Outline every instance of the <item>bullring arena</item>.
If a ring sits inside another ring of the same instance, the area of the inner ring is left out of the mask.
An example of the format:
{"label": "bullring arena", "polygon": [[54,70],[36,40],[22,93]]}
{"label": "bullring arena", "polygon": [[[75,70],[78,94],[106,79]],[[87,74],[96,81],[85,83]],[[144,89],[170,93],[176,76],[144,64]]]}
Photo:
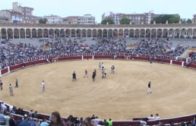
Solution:
{"label": "bullring arena", "polygon": [[[67,60],[67,61],[38,65],[32,67],[28,67],[24,69],[18,70],[3,77],[2,80],[6,84],[0,98],[10,104],[30,110],[37,110],[42,113],[51,113],[51,111],[58,109],[64,117],[71,114],[84,117],[94,114],[99,115],[100,118],[111,118],[115,120],[119,120],[130,119],[134,117],[145,117],[152,113],[159,113],[163,118],[174,117],[181,115],[186,115],[194,113],[196,109],[195,103],[196,103],[195,93],[196,85],[196,71],[192,69],[188,69],[175,65],[156,63],[152,63],[135,60]],[[8,86],[9,83],[15,84],[16,77],[19,81],[19,88],[14,90],[14,97],[9,97]],[[107,75],[106,79],[101,79],[101,73],[98,67],[99,62],[103,62],[106,69]],[[147,96],[147,84],[150,80],[152,83],[152,94]],[[46,83],[46,92],[41,93],[40,84],[43,79]],[[95,82],[92,82],[91,76],[94,69],[97,69],[97,77]],[[77,77],[77,81],[72,82],[72,72],[76,70]],[[110,74],[110,69],[111,65],[115,65],[116,69],[114,74]],[[87,69],[89,73],[89,77],[84,79],[84,70]]]}
{"label": "bullring arena", "polygon": [[[97,126],[100,123],[108,124],[104,119],[109,120],[111,117],[113,126],[139,126],[142,124],[153,125],[157,125],[161,124],[166,125],[180,125],[186,123],[196,122],[196,100],[195,96],[196,82],[196,24],[163,24],[141,25],[101,25],[85,26],[81,25],[77,26],[73,25],[40,25],[20,24],[16,25],[10,24],[0,24],[0,74],[3,85],[3,90],[0,90],[0,113],[5,114],[9,118],[13,118],[17,121],[23,121],[24,118],[32,122],[38,123],[44,120],[50,122],[50,114],[55,111],[59,112],[64,123],[70,123],[66,126],[78,125],[78,122],[87,126],[91,126],[93,121],[98,122],[92,126]],[[108,75],[104,80],[101,76],[101,71],[98,67],[102,61]],[[147,94],[149,81],[151,81],[152,94]],[[92,80],[92,73],[96,68],[97,74],[95,81]],[[76,81],[72,81],[72,74],[75,70],[77,77]],[[41,85],[43,79],[45,82],[45,92],[42,92]],[[13,88],[14,96],[11,96],[9,84],[12,84]],[[115,74],[111,74],[111,66],[115,64]],[[85,70],[88,70],[88,78],[84,78]],[[16,79],[20,87],[15,88]],[[3,110],[6,105],[7,109]],[[158,112],[159,116],[155,116]],[[151,113],[153,116],[149,117]]]}

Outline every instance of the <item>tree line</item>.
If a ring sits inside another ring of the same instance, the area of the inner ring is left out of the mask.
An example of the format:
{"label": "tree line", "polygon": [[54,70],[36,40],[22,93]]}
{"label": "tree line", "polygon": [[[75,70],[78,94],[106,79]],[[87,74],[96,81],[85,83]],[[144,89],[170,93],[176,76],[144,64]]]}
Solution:
{"label": "tree line", "polygon": [[[157,25],[158,24],[163,24],[167,23],[170,24],[182,22],[180,23],[184,24],[188,24],[192,23],[192,20],[190,19],[184,19],[180,18],[180,15],[176,14],[163,14],[165,15],[160,15],[156,16],[152,19],[151,23],[152,25],[155,21]],[[124,17],[120,19],[120,24],[124,25],[133,24],[133,23],[130,19],[125,16]],[[104,19],[101,21],[101,24],[113,24],[115,23],[111,17],[108,17]]]}
{"label": "tree line", "polygon": [[[180,23],[184,24],[188,24],[192,23],[192,20],[190,19],[184,19],[180,18],[180,15],[176,14],[163,14],[165,15],[160,15],[156,16],[152,19],[151,23],[152,25],[155,21],[157,25],[158,24],[163,24],[167,23],[170,24],[182,22]],[[120,24],[123,25],[134,24],[130,19],[125,16],[124,17],[120,19]],[[101,24],[115,24],[114,20],[110,17],[108,17],[104,19],[101,22]],[[47,24],[47,22],[48,22],[46,18],[40,18],[39,20],[39,24]]]}

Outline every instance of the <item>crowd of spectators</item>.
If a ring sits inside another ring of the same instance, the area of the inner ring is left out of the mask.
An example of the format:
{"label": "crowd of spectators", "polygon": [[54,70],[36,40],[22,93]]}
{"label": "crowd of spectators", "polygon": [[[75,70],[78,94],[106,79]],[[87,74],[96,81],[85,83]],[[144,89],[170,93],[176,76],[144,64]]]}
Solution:
{"label": "crowd of spectators", "polygon": [[26,61],[38,59],[45,59],[51,57],[56,57],[68,55],[73,54],[79,55],[86,54],[94,54],[105,53],[114,55],[116,54],[125,53],[131,55],[142,55],[152,57],[158,57],[156,56],[166,57],[170,59],[175,59],[176,57],[181,55],[186,49],[186,47],[180,46],[173,48],[168,40],[150,40],[144,39],[134,44],[134,47],[130,48],[129,47],[130,45],[125,38],[119,39],[114,39],[94,38],[95,43],[91,44],[85,43],[82,40],[80,41],[75,40],[71,39],[61,39],[57,38],[52,40],[46,40],[39,45],[30,44],[22,43],[5,42],[0,44],[0,68],[26,62]]}
{"label": "crowd of spectators", "polygon": [[112,121],[111,119],[105,120],[99,119],[97,116],[93,115],[85,118],[81,117],[75,117],[72,115],[68,116],[67,118],[63,118],[61,117],[59,112],[52,112],[50,116],[40,116],[37,111],[30,110],[30,111],[23,110],[22,108],[16,108],[15,106],[9,105],[3,102],[0,102],[0,126],[98,126],[96,125],[105,126],[112,126]]}
{"label": "crowd of spectators", "polygon": [[[171,43],[167,40],[160,39],[152,40],[148,40],[146,39],[140,40],[136,43],[132,44],[130,49],[130,44],[125,38],[119,39],[94,38],[93,40],[97,43],[89,44],[82,40],[66,39],[57,38],[53,40],[45,40],[38,45],[23,43],[15,43],[7,41],[7,42],[0,43],[0,69],[4,68],[7,66],[23,63],[29,60],[44,59],[51,57],[55,58],[56,57],[68,55],[73,54],[79,55],[86,54],[93,54],[106,53],[114,55],[114,54],[125,53],[131,55],[139,56],[160,57],[166,57],[170,59],[174,59],[178,56],[182,55],[187,48],[179,45],[174,48]],[[112,119],[104,120],[100,120],[97,116],[93,115],[89,117],[85,118],[75,117],[71,115],[66,118],[61,118],[59,112],[53,112],[49,118],[39,118],[37,111],[29,110],[31,111],[26,111],[21,108],[19,108],[5,104],[2,102],[0,102],[0,125],[11,126],[90,126],[94,125],[107,126],[112,126]],[[192,53],[190,56],[192,60],[196,60],[196,53]],[[13,115],[16,115],[22,118],[16,119]],[[154,117],[149,117],[150,119],[154,119]],[[158,118],[158,116],[155,117]]]}
{"label": "crowd of spectators", "polygon": [[152,57],[165,57],[171,59],[175,59],[176,57],[181,55],[186,49],[187,48],[180,45],[176,46],[177,47],[172,47],[172,43],[171,43],[167,40],[158,39],[156,40],[141,40],[138,45],[133,51],[133,54],[136,55],[146,55]]}
{"label": "crowd of spectators", "polygon": [[[51,115],[40,116],[38,112],[33,110],[27,111],[20,108],[17,108],[14,106],[6,104],[7,103],[0,102],[0,126],[111,126],[114,124],[113,123],[112,119],[101,119],[94,115],[85,118],[79,117],[75,117],[71,115],[66,118],[61,117],[59,112],[56,111],[51,113]],[[147,126],[147,121],[159,121],[160,119],[159,114],[155,114],[155,116],[154,117],[152,113],[149,117],[141,118],[136,118],[132,120],[139,121],[138,126]],[[159,122],[158,126],[184,126],[196,126],[196,120],[194,117],[193,120],[179,122],[174,124],[175,123],[162,124],[162,122]]]}
{"label": "crowd of spectators", "polygon": [[192,52],[190,55],[191,59],[194,61],[196,61],[196,52]]}

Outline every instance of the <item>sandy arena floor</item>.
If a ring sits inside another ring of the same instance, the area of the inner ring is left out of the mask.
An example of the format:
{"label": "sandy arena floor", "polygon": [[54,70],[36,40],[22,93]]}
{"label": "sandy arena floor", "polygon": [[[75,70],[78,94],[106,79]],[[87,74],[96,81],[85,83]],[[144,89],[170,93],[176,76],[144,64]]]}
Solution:
{"label": "sandy arena floor", "polygon": [[[108,74],[107,79],[101,79],[101,73],[98,69],[98,64],[100,61],[84,60],[86,61],[72,61],[53,63],[54,64],[41,65],[20,70],[10,74],[2,78],[4,85],[4,90],[0,94],[0,99],[9,103],[29,110],[33,109],[48,114],[56,110],[60,112],[65,117],[71,114],[78,116],[89,116],[93,114],[97,115],[101,118],[108,118],[110,117],[117,120],[124,119],[130,119],[134,117],[144,117],[158,113],[163,118],[179,116],[196,113],[196,71],[191,69],[182,68],[179,66],[165,64],[161,64],[136,61],[122,61],[102,60]],[[15,80],[17,77],[19,81],[19,88],[14,90],[15,97],[9,97],[8,83],[15,85]],[[147,84],[150,79],[152,82],[152,88],[153,92],[152,95],[147,95]],[[45,80],[46,84],[46,93],[41,93],[40,85],[42,80]],[[97,77],[95,82],[92,82],[91,75],[95,67],[97,70]],[[113,63],[116,67],[116,73],[113,75],[110,74],[110,68]],[[72,73],[75,69],[78,79],[76,82],[72,82]],[[89,73],[90,78],[83,78],[85,68]]]}

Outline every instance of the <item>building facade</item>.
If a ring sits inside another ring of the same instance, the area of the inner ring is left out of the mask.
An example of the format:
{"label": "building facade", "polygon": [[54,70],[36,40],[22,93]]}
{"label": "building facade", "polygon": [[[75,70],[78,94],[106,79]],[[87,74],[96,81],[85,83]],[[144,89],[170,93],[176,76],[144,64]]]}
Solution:
{"label": "building facade", "polygon": [[0,22],[4,22],[5,23],[6,22],[10,22],[11,20],[11,12],[8,10],[0,10]]}
{"label": "building facade", "polygon": [[63,18],[59,16],[55,15],[51,15],[49,16],[48,16],[43,17],[47,19],[47,24],[62,24],[63,22]]}
{"label": "building facade", "polygon": [[31,16],[34,14],[32,14],[34,9],[30,7],[24,7],[20,6],[18,2],[13,2],[12,5],[12,10],[17,12],[22,13],[23,16]]}
{"label": "building facade", "polygon": [[65,17],[63,20],[63,24],[70,25],[77,25],[78,23],[78,16],[67,16],[69,17]]}
{"label": "building facade", "polygon": [[86,14],[83,16],[71,16],[64,18],[64,24],[77,25],[95,25],[95,17],[90,14]]}
{"label": "building facade", "polygon": [[0,24],[0,39],[4,39],[33,38],[37,38],[58,37],[93,37],[114,38],[121,38],[125,37],[132,38],[179,38],[185,38],[196,39],[196,24],[161,24],[139,25],[88,25],[63,25],[65,24],[59,25],[38,25],[22,24],[18,25],[10,24]]}
{"label": "building facade", "polygon": [[195,23],[196,23],[196,13],[194,16],[193,14],[193,18],[192,22]]}
{"label": "building facade", "polygon": [[83,16],[78,17],[78,24],[83,25],[94,25],[95,23],[95,17],[90,14],[86,14]]}
{"label": "building facade", "polygon": [[18,12],[19,11],[9,10],[1,10],[0,13],[0,19],[5,21],[5,24],[7,22],[11,23],[15,23],[22,22],[23,21],[23,17],[22,13]]}
{"label": "building facade", "polygon": [[33,8],[29,7],[24,7],[20,6],[17,2],[13,2],[12,7],[12,9],[10,10],[0,10],[0,22],[4,22],[7,23],[5,22],[11,23],[9,22],[14,23],[28,23],[33,24],[38,23],[39,19],[38,17],[34,16],[33,16],[32,12],[33,14]]}
{"label": "building facade", "polygon": [[139,14],[132,14],[116,13],[116,14],[111,12],[108,14],[103,14],[102,16],[102,20],[106,19],[107,18],[111,18],[114,22],[114,24],[119,25],[120,25],[120,23],[121,19],[125,17],[126,18],[130,19],[130,24],[136,24],[134,25],[145,24],[150,24],[155,15],[155,14],[151,12],[147,13]]}

